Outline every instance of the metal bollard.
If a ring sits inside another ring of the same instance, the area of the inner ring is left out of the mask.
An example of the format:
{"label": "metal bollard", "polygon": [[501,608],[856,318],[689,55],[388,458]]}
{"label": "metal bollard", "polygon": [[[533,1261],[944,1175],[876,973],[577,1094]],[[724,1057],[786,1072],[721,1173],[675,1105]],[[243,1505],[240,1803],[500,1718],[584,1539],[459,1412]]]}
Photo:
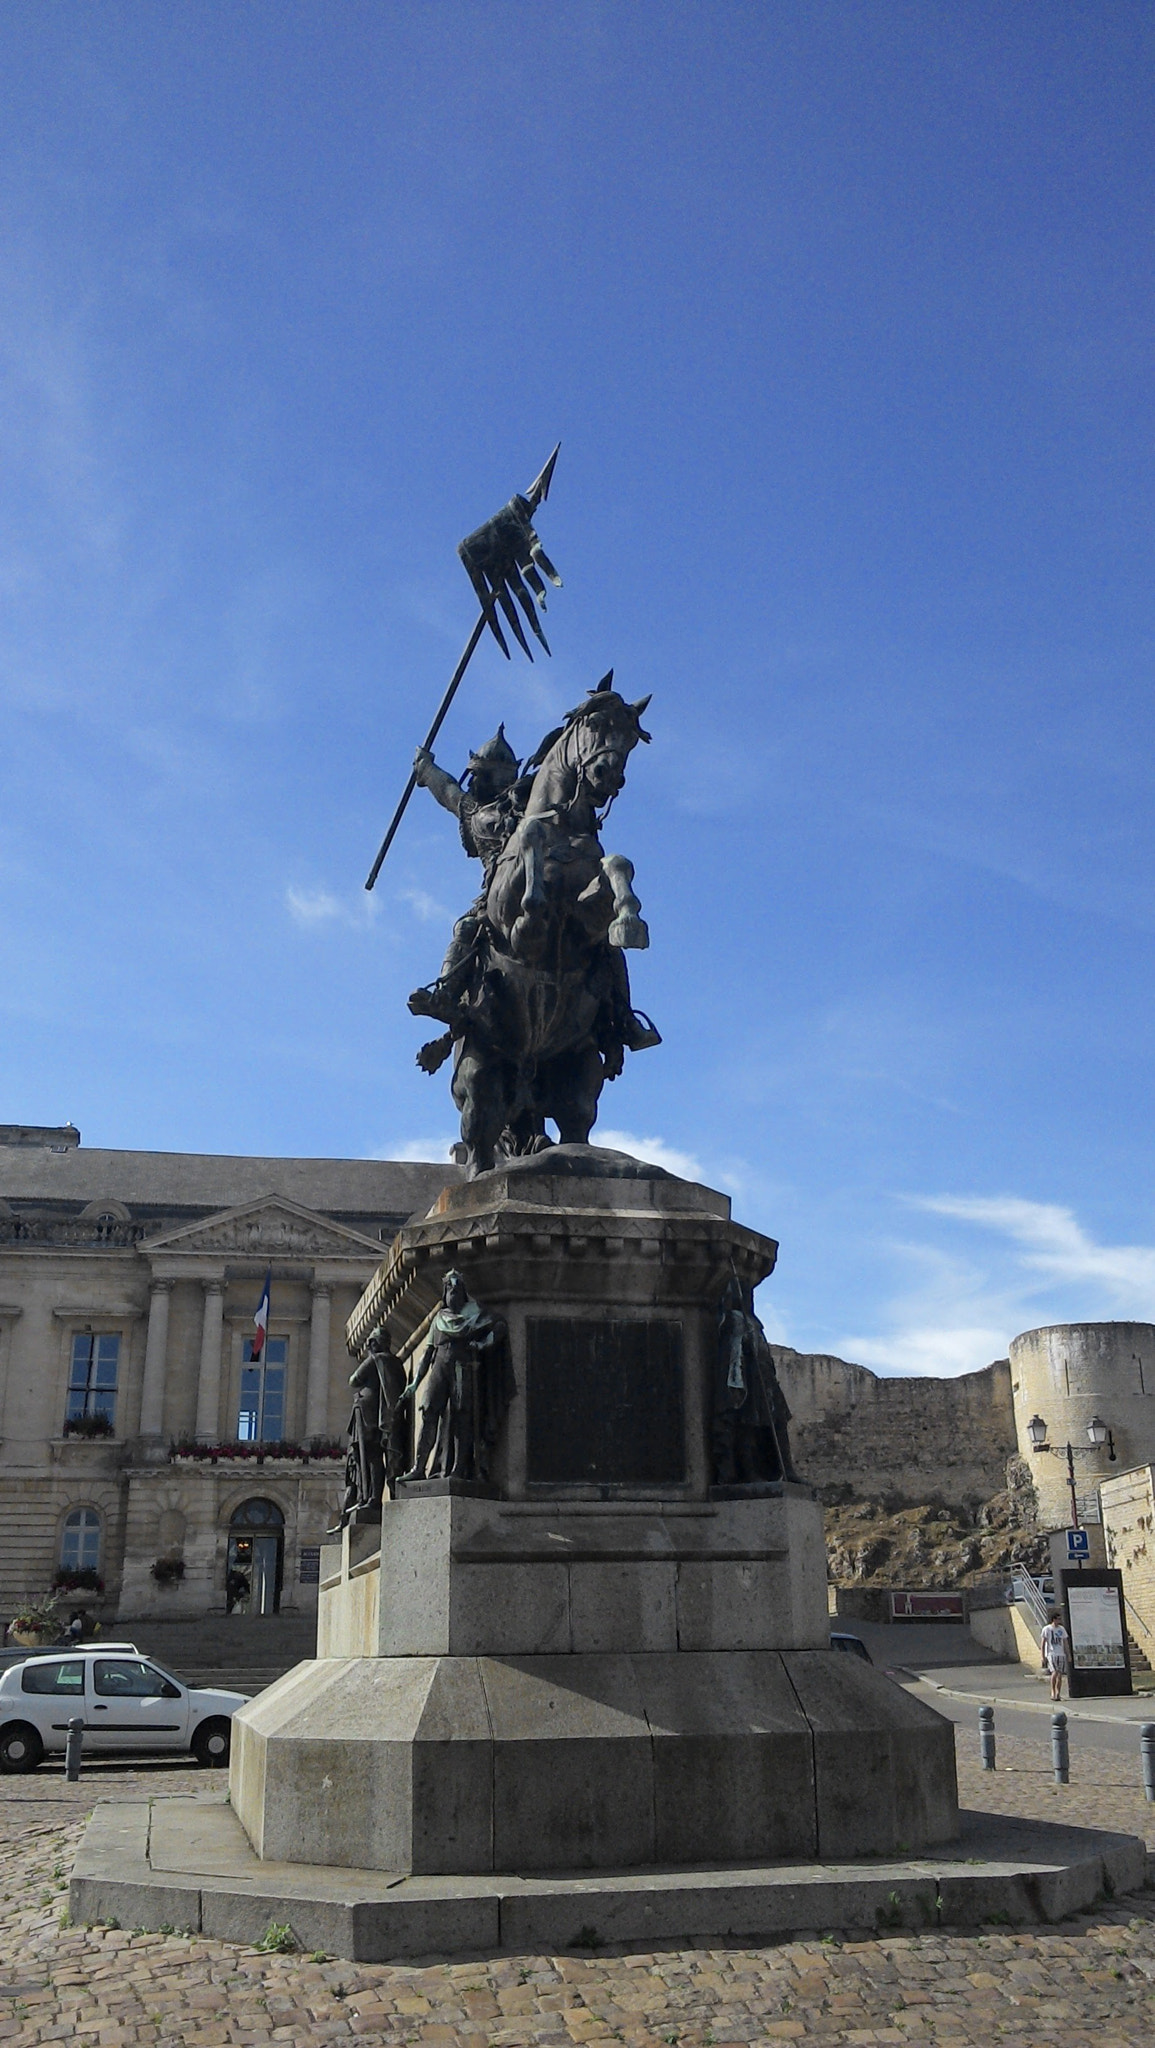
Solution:
{"label": "metal bollard", "polygon": [[68,1722],[68,1729],[65,1754],[66,1779],[70,1782],[77,1782],[80,1777],[84,1725],[82,1717],[71,1717]]}
{"label": "metal bollard", "polygon": [[994,1708],[990,1705],[985,1705],[979,1708],[979,1732],[981,1764],[984,1771],[994,1771],[996,1767],[996,1740],[994,1724]]}
{"label": "metal bollard", "polygon": [[1145,1799],[1149,1802],[1155,1802],[1155,1723],[1148,1722],[1143,1724],[1140,1731],[1140,1752],[1142,1777]]}
{"label": "metal bollard", "polygon": [[1058,1710],[1052,1716],[1051,1723],[1052,1745],[1052,1760],[1055,1783],[1065,1785],[1069,1783],[1069,1740],[1066,1714]]}

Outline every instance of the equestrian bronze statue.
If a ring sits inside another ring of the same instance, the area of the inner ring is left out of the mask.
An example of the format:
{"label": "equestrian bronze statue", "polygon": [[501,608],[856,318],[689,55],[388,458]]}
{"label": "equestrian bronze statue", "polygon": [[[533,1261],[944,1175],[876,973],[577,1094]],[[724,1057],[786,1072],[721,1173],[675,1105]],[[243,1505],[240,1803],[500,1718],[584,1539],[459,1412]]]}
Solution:
{"label": "equestrian bronze statue", "polygon": [[457,780],[436,763],[431,748],[473,652],[487,626],[508,658],[510,649],[497,614],[531,660],[522,619],[548,654],[536,612],[545,607],[545,581],[561,584],[531,522],[552,481],[557,449],[533,485],[462,542],[459,551],[482,609],[426,740],[366,885],[371,889],[414,787],[421,784],[458,819],[463,846],[482,865],[481,891],[456,926],[439,978],[410,996],[408,1007],[446,1027],[416,1055],[422,1070],[433,1074],[452,1056],[452,1083],[469,1177],[551,1144],[550,1122],[562,1144],[588,1142],[604,1083],[621,1075],[625,1054],[658,1045],[659,1032],[632,1004],[624,951],[649,946],[628,858],[604,850],[600,833],[609,810],[624,786],[628,757],[649,736],[640,723],[650,697],[630,703],[614,688],[612,669],[522,765],[500,727]]}
{"label": "equestrian bronze statue", "polygon": [[460,784],[421,749],[414,764],[417,780],[458,817],[463,844],[483,865],[483,886],[473,906],[458,923],[439,980],[409,997],[411,1011],[443,1021],[446,1032],[422,1048],[418,1064],[431,1073],[453,1054],[453,1091],[470,1176],[491,1168],[499,1157],[526,1154],[547,1145],[546,1120],[554,1122],[561,1143],[588,1143],[603,1083],[621,1074],[625,1053],[660,1043],[652,1023],[632,1007],[624,951],[650,943],[626,857],[605,851],[599,834],[605,813],[624,786],[627,758],[649,736],[640,723],[648,698],[629,704],[612,686],[612,671],[540,746],[521,772],[502,730],[474,756]]}

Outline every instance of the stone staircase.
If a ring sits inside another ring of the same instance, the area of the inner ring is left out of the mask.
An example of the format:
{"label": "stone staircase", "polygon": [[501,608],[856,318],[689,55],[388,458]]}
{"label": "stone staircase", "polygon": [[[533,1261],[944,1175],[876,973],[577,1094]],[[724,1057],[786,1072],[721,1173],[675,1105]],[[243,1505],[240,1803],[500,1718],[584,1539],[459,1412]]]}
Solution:
{"label": "stone staircase", "polygon": [[316,1619],[314,1615],[276,1615],[256,1617],[223,1614],[175,1621],[121,1619],[104,1630],[111,1639],[131,1641],[184,1682],[196,1686],[215,1686],[250,1694],[260,1691],[299,1662],[314,1657],[316,1645]]}
{"label": "stone staircase", "polygon": [[1147,1655],[1138,1643],[1132,1632],[1128,1628],[1127,1633],[1127,1642],[1132,1672],[1141,1672],[1150,1673],[1153,1668]]}

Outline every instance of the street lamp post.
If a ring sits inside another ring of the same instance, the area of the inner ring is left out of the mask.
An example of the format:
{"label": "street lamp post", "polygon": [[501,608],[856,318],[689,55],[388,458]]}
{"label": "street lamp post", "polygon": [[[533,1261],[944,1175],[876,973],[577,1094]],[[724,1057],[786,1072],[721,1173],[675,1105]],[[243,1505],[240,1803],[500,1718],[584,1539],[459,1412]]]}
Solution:
{"label": "street lamp post", "polygon": [[[1096,1412],[1087,1427],[1088,1440],[1087,1454],[1101,1451],[1106,1445],[1109,1462],[1117,1462],[1117,1456],[1111,1429]],[[1079,1518],[1074,1459],[1077,1451],[1082,1452],[1085,1447],[1073,1445],[1069,1440],[1065,1446],[1067,1478],[1071,1499],[1072,1526],[1077,1529],[1081,1526]],[[1047,1441],[1047,1421],[1036,1412],[1025,1427],[1033,1452],[1049,1452],[1051,1448]]]}
{"label": "street lamp post", "polygon": [[1067,1474],[1071,1498],[1072,1527],[1077,1529],[1081,1526],[1079,1518],[1074,1465],[1074,1452],[1072,1444],[1068,1441],[1066,1446]]}

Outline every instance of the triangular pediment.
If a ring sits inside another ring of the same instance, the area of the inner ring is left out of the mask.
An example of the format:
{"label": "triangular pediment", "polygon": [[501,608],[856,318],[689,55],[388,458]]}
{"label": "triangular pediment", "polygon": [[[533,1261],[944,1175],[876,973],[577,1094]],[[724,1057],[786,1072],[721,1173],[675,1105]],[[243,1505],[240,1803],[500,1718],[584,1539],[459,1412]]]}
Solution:
{"label": "triangular pediment", "polygon": [[379,1260],[384,1250],[380,1242],[281,1196],[270,1194],[144,1241],[139,1248],[146,1253],[202,1254],[209,1253],[272,1259],[354,1257],[360,1262],[370,1253]]}

